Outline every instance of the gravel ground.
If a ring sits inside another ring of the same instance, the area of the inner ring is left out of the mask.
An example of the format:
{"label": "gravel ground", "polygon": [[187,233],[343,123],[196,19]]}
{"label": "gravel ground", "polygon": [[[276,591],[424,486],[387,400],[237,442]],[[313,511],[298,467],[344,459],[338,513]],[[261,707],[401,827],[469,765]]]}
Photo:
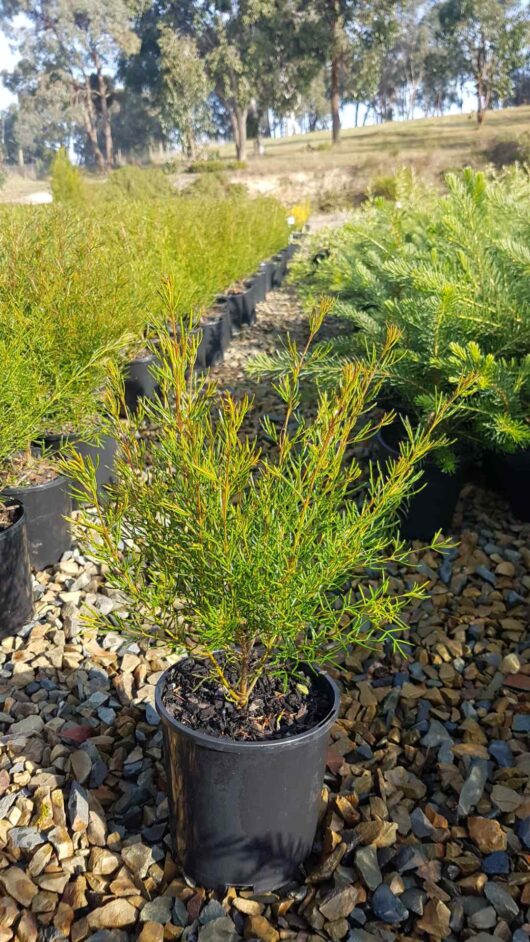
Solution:
{"label": "gravel ground", "polygon": [[[393,572],[396,589],[415,580],[430,581],[430,597],[409,612],[411,651],[407,661],[358,650],[344,664],[342,718],[333,730],[319,831],[305,881],[278,894],[227,893],[223,899],[186,883],[170,855],[159,720],[154,710],[154,685],[171,659],[163,648],[129,642],[112,633],[98,636],[80,628],[81,608],[92,605],[109,615],[121,604],[95,567],[74,550],[55,568],[36,575],[37,616],[19,635],[0,642],[0,941],[153,942],[182,938],[202,942],[234,942],[238,939],[366,942],[413,938],[527,942],[530,932],[530,696],[530,646],[526,638],[530,581],[530,526],[516,522],[498,497],[470,488],[464,491],[455,522],[461,545],[443,558],[417,548],[414,566]],[[239,338],[215,374],[223,384],[255,393],[260,411],[270,411],[275,401],[265,383],[253,384],[241,374],[245,359],[258,349],[274,349],[279,334],[289,329],[302,341],[307,327],[290,290],[273,294],[259,312],[259,325]]]}

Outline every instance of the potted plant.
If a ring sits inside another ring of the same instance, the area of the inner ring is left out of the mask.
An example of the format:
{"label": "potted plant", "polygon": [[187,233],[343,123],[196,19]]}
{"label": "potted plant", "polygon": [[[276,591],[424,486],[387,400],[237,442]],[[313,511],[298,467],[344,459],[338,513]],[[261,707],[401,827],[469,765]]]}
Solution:
{"label": "potted plant", "polygon": [[153,369],[159,363],[156,351],[150,349],[150,343],[146,342],[137,344],[132,358],[127,360],[124,369],[124,393],[126,405],[129,412],[134,412],[138,407],[140,399],[147,398],[153,398],[157,393],[158,385]]}
{"label": "potted plant", "polygon": [[42,388],[47,390],[48,399],[41,426],[42,430],[33,443],[49,458],[62,455],[66,451],[75,450],[93,464],[100,494],[105,496],[113,479],[117,440],[108,421],[108,409],[113,407],[114,401],[110,401],[108,395],[109,376],[120,371],[120,356],[123,345],[130,346],[130,338],[126,335],[108,341],[102,345],[77,356],[60,355],[51,344],[47,357],[35,368]]}
{"label": "potted plant", "polygon": [[[2,418],[0,434],[0,498],[5,509],[7,499],[8,510],[3,510],[4,525],[3,548],[7,554],[2,563],[4,576],[11,574],[11,582],[20,586],[18,590],[25,599],[21,604],[21,610],[27,610],[31,592],[31,582],[28,578],[26,563],[26,534],[31,564],[36,568],[42,568],[57,561],[70,544],[70,533],[65,518],[71,511],[68,482],[59,472],[55,462],[32,447],[32,442],[42,428],[49,401],[25,347],[23,334],[17,332],[17,325],[13,323],[8,340],[0,338],[0,355],[5,367],[3,379],[0,389],[0,414]],[[14,502],[22,508],[21,512],[14,511]],[[7,584],[2,587],[6,594],[10,591]]]}
{"label": "potted plant", "polygon": [[[321,384],[337,382],[344,362],[364,355],[365,348],[384,344],[388,323],[396,324],[402,335],[401,354],[385,377],[382,389],[383,404],[395,409],[399,416],[394,425],[382,429],[378,446],[383,457],[395,457],[405,417],[415,423],[426,420],[438,395],[448,395],[468,372],[476,372],[477,381],[445,431],[452,444],[429,458],[424,469],[427,486],[411,500],[402,519],[402,535],[428,539],[438,528],[448,528],[462,483],[495,450],[497,464],[507,472],[524,462],[522,450],[530,444],[528,417],[528,356],[530,349],[530,311],[525,236],[530,205],[530,178],[519,169],[499,177],[488,178],[483,174],[468,170],[447,176],[448,194],[441,196],[425,189],[408,172],[396,177],[396,201],[377,198],[367,203],[342,230],[319,236],[295,267],[301,290],[312,296],[331,291],[337,296],[336,313],[346,318],[355,330],[324,345],[313,365],[308,361],[305,371]],[[282,369],[280,356],[255,367],[277,375]]]}
{"label": "potted plant", "polygon": [[[32,582],[26,528],[26,514],[21,503],[0,494],[0,633],[14,633],[31,619],[33,611]],[[4,485],[12,454],[25,446],[35,420],[36,403],[31,400],[31,388],[26,395],[24,361],[15,357],[6,358],[6,350],[0,340],[0,355],[5,366],[3,380],[0,390],[0,412],[2,419],[0,426],[0,479]]]}
{"label": "potted plant", "polygon": [[[193,369],[198,344],[190,325],[175,315],[173,337],[161,337],[160,400],[144,402],[145,412],[157,426],[159,435],[144,475],[148,445],[140,439],[135,416],[124,429],[113,502],[99,503],[93,470],[78,458],[70,461],[70,471],[91,494],[98,513],[81,515],[79,522],[82,550],[105,567],[107,581],[129,597],[128,617],[113,622],[126,633],[168,642],[183,657],[162,675],[156,691],[156,705],[161,717],[174,846],[186,874],[207,887],[252,885],[257,891],[277,887],[293,877],[311,849],[316,826],[329,730],[337,716],[339,696],[336,684],[326,673],[352,645],[385,640],[401,649],[405,623],[400,613],[410,600],[423,596],[417,584],[397,596],[390,593],[387,562],[403,560],[406,552],[392,530],[394,510],[419,481],[418,464],[437,443],[436,429],[453,404],[439,402],[429,429],[412,432],[386,477],[375,475],[361,486],[359,464],[345,460],[349,446],[375,435],[381,423],[366,419],[366,410],[379,388],[377,360],[346,367],[337,395],[320,397],[316,419],[307,423],[300,413],[300,377],[307,352],[291,348],[291,369],[279,386],[286,418],[280,431],[265,421],[266,433],[275,440],[275,455],[262,453],[256,440],[241,433],[250,401],[237,402]],[[325,303],[311,317],[311,343],[328,309]],[[383,364],[392,363],[397,336],[391,333],[382,355]],[[166,286],[168,310],[176,311],[172,283]]]}

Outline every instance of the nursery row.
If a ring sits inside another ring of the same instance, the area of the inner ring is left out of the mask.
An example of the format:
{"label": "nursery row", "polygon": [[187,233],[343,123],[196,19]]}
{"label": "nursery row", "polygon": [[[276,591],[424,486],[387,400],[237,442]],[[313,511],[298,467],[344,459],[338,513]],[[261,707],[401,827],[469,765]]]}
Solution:
{"label": "nursery row", "polygon": [[[330,344],[317,344],[305,367],[304,374],[325,389],[339,383],[344,365],[383,349],[390,327],[399,334],[394,361],[382,376],[381,406],[396,412],[396,420],[382,431],[379,441],[382,460],[397,456],[405,431],[403,422],[427,422],[440,396],[458,394],[458,407],[442,426],[448,441],[425,465],[426,488],[413,498],[401,526],[404,537],[430,539],[438,528],[448,529],[460,490],[467,480],[480,481],[505,492],[517,517],[530,520],[530,246],[530,177],[526,169],[517,167],[502,174],[489,176],[469,170],[449,175],[444,196],[428,188],[407,171],[396,178],[395,201],[377,197],[358,210],[342,229],[315,235],[295,267],[294,277],[311,302],[323,292],[335,298],[335,313],[349,320],[351,332]],[[284,354],[271,359],[261,358],[254,370],[280,376],[287,362]]]}
{"label": "nursery row", "polygon": [[[0,494],[0,628],[14,631],[32,617],[31,566],[39,570],[58,561],[71,544],[69,517],[72,507],[72,485],[60,471],[58,461],[73,448],[94,465],[99,489],[105,489],[112,479],[118,437],[110,431],[110,408],[129,414],[136,410],[142,397],[156,393],[157,334],[169,329],[161,307],[160,288],[164,276],[171,284],[179,277],[174,311],[186,312],[197,338],[195,367],[202,371],[220,359],[234,331],[254,321],[256,305],[271,287],[281,282],[297,238],[250,274],[257,261],[287,242],[288,232],[284,211],[274,201],[228,201],[226,206],[194,202],[194,212],[208,211],[208,220],[197,218],[186,252],[176,239],[174,257],[162,255],[162,244],[177,238],[169,229],[156,237],[155,220],[175,223],[183,239],[186,235],[186,209],[170,219],[162,206],[149,206],[134,238],[129,226],[135,211],[123,222],[123,248],[102,244],[113,227],[104,227],[95,242],[96,222],[94,216],[47,209],[33,218],[7,213],[1,238],[2,270],[0,293],[0,344],[6,371],[0,395]],[[135,278],[134,252],[139,259],[144,236],[157,275],[147,269]],[[112,406],[110,388],[114,382],[120,386],[120,402]],[[224,257],[218,258],[221,237],[230,240]],[[225,295],[217,294],[225,276],[231,286]],[[207,290],[202,281],[204,272],[210,277]],[[194,258],[203,240],[202,258]]]}

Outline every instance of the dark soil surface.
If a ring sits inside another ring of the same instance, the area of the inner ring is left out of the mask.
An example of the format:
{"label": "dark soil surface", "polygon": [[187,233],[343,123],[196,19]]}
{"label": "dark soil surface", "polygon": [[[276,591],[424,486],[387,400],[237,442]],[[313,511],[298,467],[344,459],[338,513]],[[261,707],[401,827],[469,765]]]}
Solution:
{"label": "dark soil surface", "polygon": [[[281,678],[262,676],[257,682],[246,710],[241,710],[228,700],[219,681],[212,677],[211,667],[203,661],[189,657],[178,662],[171,670],[163,695],[163,701],[167,710],[178,722],[216,737],[224,737],[239,741],[251,741],[276,740],[300,734],[318,725],[328,714],[332,704],[326,695],[311,682],[310,678],[290,677],[286,688]],[[225,675],[231,684],[237,683],[237,673],[231,666],[224,668]]]}
{"label": "dark soil surface", "polygon": [[18,515],[18,507],[13,506],[9,507],[1,503],[0,504],[0,532],[8,529],[16,522]]}
{"label": "dark soil surface", "polygon": [[28,487],[41,485],[50,482],[60,475],[52,459],[45,457],[25,453],[13,457],[8,468],[8,487]]}

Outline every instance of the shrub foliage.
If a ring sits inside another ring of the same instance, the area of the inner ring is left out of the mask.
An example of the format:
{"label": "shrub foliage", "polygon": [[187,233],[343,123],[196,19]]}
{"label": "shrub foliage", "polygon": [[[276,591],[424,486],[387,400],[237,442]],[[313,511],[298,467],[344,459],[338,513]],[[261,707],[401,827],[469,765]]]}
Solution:
{"label": "shrub foliage", "polygon": [[[310,346],[301,352],[289,344],[290,366],[276,388],[285,406],[285,420],[280,430],[266,419],[265,431],[275,444],[273,453],[262,453],[255,438],[244,435],[244,423],[252,404],[246,399],[239,402],[193,371],[197,341],[178,311],[178,300],[171,282],[166,289],[167,309],[175,339],[162,337],[161,401],[146,402],[143,411],[125,424],[113,502],[99,502],[93,468],[78,457],[68,464],[68,472],[90,492],[98,514],[82,513],[80,524],[85,551],[105,567],[107,581],[127,596],[127,615],[118,622],[123,631],[152,637],[154,632],[178,649],[185,647],[208,660],[229,699],[244,708],[261,672],[281,674],[302,663],[331,663],[352,644],[387,639],[400,648],[404,606],[423,595],[417,584],[400,594],[391,594],[387,564],[404,559],[406,551],[393,532],[397,506],[419,484],[419,464],[433,447],[444,445],[437,428],[454,409],[454,400],[440,399],[427,427],[409,432],[400,454],[381,475],[374,471],[371,482],[362,484],[359,464],[347,457],[352,446],[370,438],[392,415],[375,422],[365,414],[380,390],[379,373],[394,363],[398,333],[391,329],[378,354],[344,367],[335,394],[320,394],[314,420],[305,419],[300,409],[300,378]],[[159,437],[144,474],[137,469],[146,468],[146,444],[137,431],[146,417],[157,426]],[[311,344],[330,305],[325,301],[311,316]],[[237,673],[237,683],[231,684],[214,653],[220,651]]]}
{"label": "shrub foliage", "polygon": [[[310,299],[322,292],[332,292],[337,300],[335,311],[349,319],[356,332],[316,351],[316,359],[305,367],[319,382],[337,382],[344,361],[363,355],[368,347],[383,348],[389,323],[399,328],[402,337],[401,352],[385,380],[384,389],[395,407],[418,418],[429,416],[439,392],[448,394],[465,374],[475,370],[480,380],[449,429],[451,437],[457,435],[465,446],[490,447],[510,451],[530,444],[530,178],[522,168],[515,168],[493,177],[469,170],[447,176],[448,193],[440,196],[426,189],[408,172],[396,178],[391,200],[376,197],[359,210],[342,230],[315,239],[293,273]],[[272,361],[262,360],[256,368],[280,373],[287,359],[281,356]],[[449,467],[456,456],[445,454]]]}

